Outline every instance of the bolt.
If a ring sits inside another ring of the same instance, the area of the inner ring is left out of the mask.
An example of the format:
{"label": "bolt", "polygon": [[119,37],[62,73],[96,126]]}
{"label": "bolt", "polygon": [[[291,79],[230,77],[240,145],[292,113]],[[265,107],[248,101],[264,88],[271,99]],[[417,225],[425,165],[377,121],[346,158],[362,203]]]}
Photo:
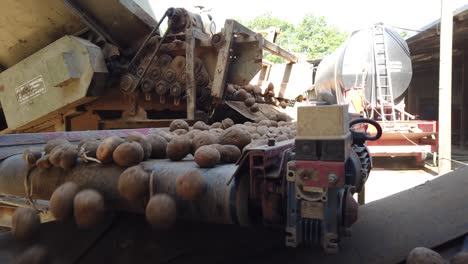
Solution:
{"label": "bolt", "polygon": [[331,184],[335,184],[338,180],[338,176],[334,173],[330,173],[328,176],[329,183]]}

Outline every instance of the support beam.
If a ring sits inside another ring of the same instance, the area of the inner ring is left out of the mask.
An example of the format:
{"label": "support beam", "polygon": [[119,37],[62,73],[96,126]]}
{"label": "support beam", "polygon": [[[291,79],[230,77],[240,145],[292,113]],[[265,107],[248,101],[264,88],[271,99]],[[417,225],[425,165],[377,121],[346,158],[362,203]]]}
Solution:
{"label": "support beam", "polygon": [[467,67],[468,59],[468,54],[467,50],[463,50],[462,61],[462,77],[461,86],[460,119],[460,148],[465,150],[466,146],[465,147],[466,140],[466,134],[468,118],[468,89],[467,85],[468,71]]}
{"label": "support beam", "polygon": [[196,86],[194,73],[195,45],[195,38],[193,29],[188,29],[186,32],[186,70],[185,68],[186,76],[186,95],[187,101],[187,120],[195,120],[196,102]]}
{"label": "support beam", "polygon": [[225,23],[224,30],[223,28],[224,43],[220,49],[218,53],[218,57],[214,75],[211,94],[216,100],[220,100],[223,98],[223,94],[225,86],[224,87],[229,68],[229,64],[231,59],[231,49],[233,41],[234,35],[234,29],[237,22],[228,19]]}
{"label": "support beam", "polygon": [[298,58],[293,54],[283,49],[277,45],[263,38],[263,45],[264,49],[271,53],[284,59],[285,59],[291,63],[296,63],[298,62]]}
{"label": "support beam", "polygon": [[451,121],[452,89],[452,47],[453,25],[453,18],[451,0],[442,0],[440,48],[439,85],[439,145],[439,175],[445,174],[451,171]]}

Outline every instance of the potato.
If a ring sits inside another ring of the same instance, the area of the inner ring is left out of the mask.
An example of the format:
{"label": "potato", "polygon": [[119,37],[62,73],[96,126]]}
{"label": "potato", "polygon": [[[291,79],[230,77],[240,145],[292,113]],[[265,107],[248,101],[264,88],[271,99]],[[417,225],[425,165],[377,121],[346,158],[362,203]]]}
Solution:
{"label": "potato", "polygon": [[56,167],[59,167],[65,169],[70,169],[76,165],[78,156],[78,150],[77,146],[70,144],[62,144],[64,145],[59,145],[54,148],[50,153],[49,160],[52,165]]}
{"label": "potato", "polygon": [[285,101],[283,101],[280,103],[280,107],[284,109],[286,109],[288,105],[289,104]]}
{"label": "potato", "polygon": [[211,146],[203,146],[199,148],[198,148],[195,153],[194,155],[195,161],[199,167],[204,168],[209,168],[213,167],[220,162],[220,154],[218,150],[215,147]]}
{"label": "potato", "polygon": [[262,104],[266,103],[265,98],[261,96],[257,96],[255,97],[256,103],[261,103]]}
{"label": "potato", "polygon": [[56,146],[64,144],[68,144],[71,143],[67,140],[62,138],[56,138],[58,139],[53,139],[48,141],[44,148],[45,153],[48,154],[53,150]]}
{"label": "potato", "polygon": [[247,131],[240,129],[236,127],[232,127],[224,131],[224,133],[220,136],[219,143],[223,145],[234,145],[238,147],[238,148],[242,150],[244,146],[248,145],[251,141],[250,135]]}
{"label": "potato", "polygon": [[285,141],[285,140],[289,140],[289,138],[285,135],[280,135],[278,136],[277,136],[275,140],[278,142]]}
{"label": "potato", "polygon": [[297,133],[296,130],[290,130],[289,136],[290,135],[293,137],[295,137]]}
{"label": "potato", "polygon": [[234,125],[234,121],[233,120],[229,118],[225,118],[221,123],[222,123],[222,128],[225,129],[226,129],[233,126]]}
{"label": "potato", "polygon": [[253,106],[256,102],[255,98],[251,97],[247,98],[244,102],[244,104],[248,107],[249,107]]}
{"label": "potato", "polygon": [[241,152],[237,146],[233,145],[223,145],[220,152],[221,156],[221,163],[233,163],[237,162],[241,155]]}
{"label": "potato", "polygon": [[74,198],[79,191],[78,185],[72,182],[66,182],[58,187],[53,193],[50,199],[49,203],[49,207],[52,214],[57,220],[67,220],[73,216],[73,206]]}
{"label": "potato", "polygon": [[245,126],[245,129],[250,133],[257,133],[257,127],[249,125],[250,126]]}
{"label": "potato", "polygon": [[144,170],[142,166],[133,166],[123,171],[119,178],[118,183],[118,190],[121,196],[125,198],[126,200],[135,202],[143,200],[149,192],[149,177],[150,177],[149,173]]}
{"label": "potato", "polygon": [[144,151],[142,147],[142,145],[137,142],[126,142],[121,144],[115,149],[115,150],[112,157],[115,163],[120,166],[127,167],[139,164],[144,158]]}
{"label": "potato", "polygon": [[192,142],[192,149],[195,151],[202,146],[214,144],[218,142],[218,137],[211,133],[207,131],[202,131],[198,133],[197,133],[193,139]]}
{"label": "potato", "polygon": [[246,149],[250,148],[254,148],[260,146],[268,145],[268,139],[264,138],[260,138],[260,139],[255,140],[250,143],[250,144],[245,147]]}
{"label": "potato", "polygon": [[35,209],[27,207],[20,207],[15,210],[12,216],[12,227],[11,231],[15,239],[19,241],[25,241],[33,239],[39,232],[41,221],[40,223],[40,218],[38,213]]}
{"label": "potato", "polygon": [[190,139],[193,140],[196,134],[197,134],[201,131],[203,130],[195,129],[190,130],[188,133],[184,134]]}
{"label": "potato", "polygon": [[193,129],[204,130],[208,130],[210,129],[210,125],[209,127],[205,122],[202,121],[198,121],[194,123],[193,128]]}
{"label": "potato", "polygon": [[184,135],[188,133],[188,131],[184,129],[177,129],[173,131],[172,134],[174,135],[181,136],[179,135]]}
{"label": "potato", "polygon": [[74,198],[74,202],[73,206],[74,212],[75,222],[79,228],[90,228],[100,223],[103,219],[105,211],[105,207],[104,200],[103,196],[98,192],[92,189],[87,189],[79,192]]}
{"label": "potato", "polygon": [[250,107],[250,111],[254,113],[259,111],[259,107],[257,103],[256,103]]}
{"label": "potato", "polygon": [[165,229],[169,228],[173,226],[176,220],[177,216],[176,204],[172,197],[166,194],[155,194],[149,201],[146,207],[145,213],[147,221],[155,228],[160,229]]}
{"label": "potato", "polygon": [[22,155],[24,162],[28,165],[35,165],[38,160],[42,157],[42,155],[41,151],[37,150],[27,149],[25,150],[24,150]]}
{"label": "potato", "polygon": [[213,123],[210,127],[210,131],[211,129],[215,129],[219,128],[222,129],[223,127],[222,123],[220,122],[217,122]]}
{"label": "potato", "polygon": [[204,190],[205,186],[204,180],[199,170],[192,169],[182,174],[177,176],[176,181],[176,194],[180,199],[185,200],[194,201],[198,199]]}
{"label": "potato", "polygon": [[269,82],[267,87],[266,91],[274,91],[274,84],[271,82]]}
{"label": "potato", "polygon": [[278,118],[278,113],[270,112],[269,111],[266,115],[268,119],[268,120],[279,121]]}
{"label": "potato", "polygon": [[287,126],[287,122],[283,121],[278,121],[278,126],[281,127]]}
{"label": "potato", "polygon": [[254,140],[256,140],[260,138],[260,135],[257,133],[251,133],[250,136],[251,134],[251,139]]}
{"label": "potato", "polygon": [[216,143],[217,144],[213,144],[209,145],[209,146],[213,147],[218,150],[218,153],[219,151],[221,155],[221,150],[223,146],[223,145]]}
{"label": "potato", "polygon": [[468,252],[464,251],[457,254],[453,257],[450,260],[450,264],[467,264],[468,262]]}
{"label": "potato", "polygon": [[183,130],[189,131],[189,127],[188,123],[184,120],[178,119],[174,120],[170,123],[170,132],[172,132],[178,129],[185,129]]}
{"label": "potato", "polygon": [[172,136],[172,134],[165,131],[159,131],[155,132],[155,134],[160,136],[164,138],[167,142],[170,142],[174,136],[173,134]]}
{"label": "potato", "polygon": [[263,125],[259,126],[257,128],[257,133],[262,136],[262,135],[266,135],[269,131],[267,126]]}
{"label": "potato", "polygon": [[234,85],[230,84],[227,84],[226,89],[227,94],[228,94],[230,95],[235,93],[236,92],[236,88],[235,90]]}
{"label": "potato", "polygon": [[412,250],[409,254],[406,260],[406,264],[420,264],[424,263],[439,264],[444,264],[445,262],[443,258],[436,252],[427,248],[421,247],[417,247]]}
{"label": "potato", "polygon": [[44,156],[37,160],[36,165],[39,168],[43,169],[47,169],[52,167],[52,164],[50,163],[49,156],[48,154],[44,155]]}
{"label": "potato", "polygon": [[210,131],[209,132],[218,137],[224,132],[224,130],[220,128],[213,128],[215,129],[210,129]]}
{"label": "potato", "polygon": [[96,154],[97,159],[98,159],[103,163],[110,163],[113,161],[112,157],[115,150],[119,145],[125,142],[126,141],[117,136],[110,136],[104,139],[103,139],[98,148]]}
{"label": "potato", "polygon": [[245,90],[241,89],[237,91],[236,91],[233,96],[233,99],[237,101],[244,101],[248,98],[248,94]]}
{"label": "potato", "polygon": [[247,129],[245,125],[243,124],[234,124],[232,127],[238,128],[244,130],[246,130]]}
{"label": "potato", "polygon": [[266,120],[262,120],[258,122],[259,126],[265,126],[269,127],[271,123],[271,122],[272,121],[268,120],[264,119]]}
{"label": "potato", "polygon": [[285,113],[279,113],[277,116],[277,121],[287,121],[291,118]]}
{"label": "potato", "polygon": [[48,252],[45,248],[38,246],[34,246],[25,250],[21,255],[17,257],[14,263],[17,264],[48,264],[52,263],[51,260],[50,256]]}
{"label": "potato", "polygon": [[191,141],[186,136],[182,135],[183,136],[176,136],[167,144],[167,148],[166,150],[168,158],[174,161],[179,161],[183,159],[190,153],[191,149]]}
{"label": "potato", "polygon": [[276,134],[280,133],[280,129],[278,127],[270,126],[269,128],[268,126],[268,131],[271,133]]}
{"label": "potato", "polygon": [[79,142],[78,149],[80,151],[83,149],[86,154],[87,158],[88,157],[96,158],[96,153],[99,146],[101,142],[99,140],[95,139],[85,139]]}
{"label": "potato", "polygon": [[152,147],[151,146],[152,151],[150,157],[154,159],[162,159],[166,158],[166,154],[167,142],[162,136],[155,134],[151,134],[147,136],[147,137]]}
{"label": "potato", "polygon": [[152,147],[151,143],[147,137],[139,132],[133,131],[134,132],[130,132],[127,137],[127,141],[139,143],[143,149],[144,155],[143,161],[144,160],[146,160],[150,158],[152,151]]}
{"label": "potato", "polygon": [[256,95],[260,95],[262,94],[262,90],[261,87],[257,86],[258,85],[253,85],[252,92]]}

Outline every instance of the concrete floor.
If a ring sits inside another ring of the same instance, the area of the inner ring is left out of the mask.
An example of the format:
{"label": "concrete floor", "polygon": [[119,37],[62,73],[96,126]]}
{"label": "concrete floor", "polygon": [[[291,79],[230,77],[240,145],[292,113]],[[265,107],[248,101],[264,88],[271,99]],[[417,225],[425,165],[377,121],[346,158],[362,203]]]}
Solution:
{"label": "concrete floor", "polygon": [[425,183],[437,177],[437,174],[426,168],[426,169],[399,170],[377,169],[373,169],[367,182],[366,183],[366,188],[365,199],[366,203],[381,199],[388,196]]}
{"label": "concrete floor", "polygon": [[[388,196],[422,184],[438,177],[437,168],[426,164],[425,168],[415,168],[413,165],[413,160],[406,158],[379,158],[374,160],[374,166],[366,183],[366,203],[381,199]],[[453,164],[453,169],[456,169],[457,164]]]}

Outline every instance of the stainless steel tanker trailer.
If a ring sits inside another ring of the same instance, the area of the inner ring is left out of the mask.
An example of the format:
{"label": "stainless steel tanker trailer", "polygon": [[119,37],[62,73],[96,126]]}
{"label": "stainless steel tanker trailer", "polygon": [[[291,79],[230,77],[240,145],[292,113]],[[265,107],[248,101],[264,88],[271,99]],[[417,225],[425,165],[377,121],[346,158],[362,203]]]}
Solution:
{"label": "stainless steel tanker trailer", "polygon": [[380,140],[370,143],[369,148],[373,156],[415,156],[417,166],[424,166],[424,161],[428,153],[432,153],[436,164],[437,140],[437,126],[436,121],[428,120],[418,120],[417,114],[405,112],[405,96],[412,77],[412,69],[410,53],[406,42],[396,31],[382,24],[376,24],[371,27],[353,32],[345,43],[340,46],[336,51],[322,60],[318,66],[316,75],[313,95],[319,100],[329,103],[348,104],[351,112],[376,120],[382,125],[384,132]]}

